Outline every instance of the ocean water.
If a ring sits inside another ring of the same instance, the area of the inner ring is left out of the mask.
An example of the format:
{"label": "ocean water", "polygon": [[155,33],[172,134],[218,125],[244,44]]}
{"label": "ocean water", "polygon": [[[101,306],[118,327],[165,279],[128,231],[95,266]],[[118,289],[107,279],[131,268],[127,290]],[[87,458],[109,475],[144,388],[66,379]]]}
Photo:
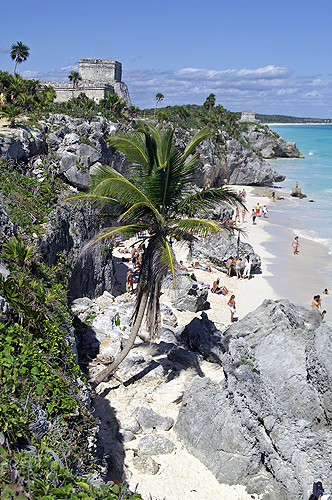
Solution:
{"label": "ocean water", "polygon": [[332,219],[331,215],[332,205],[332,125],[277,125],[269,127],[287,141],[294,141],[301,152],[306,157],[302,159],[285,159],[269,160],[270,164],[280,173],[286,176],[286,180],[278,185],[281,189],[292,190],[297,182],[307,198],[303,199],[292,198],[289,203],[281,208],[285,226],[290,227],[300,237],[312,240],[327,246],[332,255]]}
{"label": "ocean water", "polygon": [[[310,307],[312,296],[317,293],[322,294],[323,288],[328,288],[330,293],[323,300],[323,306],[329,313],[325,319],[328,323],[332,324],[332,219],[331,215],[332,205],[332,125],[277,125],[269,127],[287,141],[294,141],[305,158],[301,159],[280,159],[268,161],[278,172],[286,176],[286,180],[276,185],[276,192],[285,199],[274,203],[269,202],[269,224],[267,230],[277,244],[281,244],[286,234],[290,234],[283,248],[283,255],[269,268],[273,275],[270,279],[270,283],[277,293],[283,296],[283,281],[277,278],[287,277],[292,280],[287,297],[293,302]],[[296,235],[299,237],[300,247],[299,259],[292,259],[291,239]],[[301,200],[290,196],[290,192],[295,186],[296,182],[307,197]],[[305,249],[312,257],[309,265],[301,260]],[[268,247],[273,249],[273,244],[269,243]],[[296,273],[291,274],[298,265]],[[286,228],[291,229],[290,233],[286,232]],[[288,259],[288,266],[283,262]]]}

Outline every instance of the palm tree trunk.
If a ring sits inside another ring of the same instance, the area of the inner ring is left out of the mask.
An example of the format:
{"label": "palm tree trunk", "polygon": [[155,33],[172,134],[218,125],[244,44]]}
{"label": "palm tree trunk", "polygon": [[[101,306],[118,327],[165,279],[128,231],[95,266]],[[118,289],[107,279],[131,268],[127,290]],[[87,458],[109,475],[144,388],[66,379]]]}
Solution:
{"label": "palm tree trunk", "polygon": [[108,376],[115,371],[122,361],[123,361],[130,351],[134,343],[142,322],[148,298],[148,292],[145,292],[140,303],[139,310],[130,335],[124,348],[119,355],[111,365],[100,372],[95,376],[88,381],[94,389],[98,385]]}

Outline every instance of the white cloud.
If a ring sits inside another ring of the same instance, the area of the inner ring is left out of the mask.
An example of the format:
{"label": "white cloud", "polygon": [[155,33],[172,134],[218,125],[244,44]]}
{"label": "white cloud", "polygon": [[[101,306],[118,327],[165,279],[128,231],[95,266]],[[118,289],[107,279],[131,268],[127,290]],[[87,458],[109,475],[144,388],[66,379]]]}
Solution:
{"label": "white cloud", "polygon": [[78,71],[78,64],[77,64],[55,69],[45,73],[38,71],[23,71],[20,73],[23,78],[30,78],[37,79],[45,81],[58,81],[62,82],[63,81],[68,82],[68,77],[71,71]]}
{"label": "white cloud", "polygon": [[[332,118],[332,79],[325,79],[318,75],[306,75],[296,76],[290,68],[271,65],[255,69],[229,69],[220,71],[201,68],[184,68],[176,71],[147,69],[143,70],[123,70],[123,80],[128,86],[133,104],[142,108],[151,108],[155,106],[155,95],[160,91],[165,97],[161,106],[180,104],[202,104],[210,93],[215,93],[216,101],[232,111],[240,111],[244,109],[254,109],[257,113],[276,114],[291,114],[297,116],[306,116],[328,118]],[[36,78],[41,80],[58,81],[68,81],[68,76],[72,70],[78,70],[78,64],[55,69],[45,73],[34,71],[24,71],[20,74],[26,78]]]}

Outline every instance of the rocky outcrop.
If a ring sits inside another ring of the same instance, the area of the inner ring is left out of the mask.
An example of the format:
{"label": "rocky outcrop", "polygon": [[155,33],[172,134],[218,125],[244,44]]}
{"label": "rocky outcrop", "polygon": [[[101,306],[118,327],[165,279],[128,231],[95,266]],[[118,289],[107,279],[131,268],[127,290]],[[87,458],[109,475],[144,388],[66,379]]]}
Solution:
{"label": "rocky outcrop", "polygon": [[[208,290],[204,284],[205,283],[198,282],[189,277],[188,273],[181,271],[177,273],[175,283],[175,297],[173,302],[173,306],[180,310],[187,310],[193,312],[203,311],[204,310],[209,309],[210,305],[208,301]],[[163,290],[167,292],[174,290],[174,283],[172,277],[169,276],[164,279],[163,286]]]}
{"label": "rocky outcrop", "polygon": [[[209,182],[211,187],[223,184],[223,180],[226,178],[230,184],[257,185],[264,185],[282,181],[286,178],[281,175],[274,169],[260,156],[254,151],[248,147],[244,147],[238,140],[231,138],[227,132],[223,131],[220,134],[220,140],[224,143],[224,147],[219,147],[218,142],[208,139],[204,141],[198,146],[199,160],[199,166],[195,180],[197,186],[204,188]],[[199,131],[195,130],[185,131],[182,129],[176,129],[175,134],[175,144],[180,150],[184,149],[192,136]]]}
{"label": "rocky outcrop", "polygon": [[204,342],[200,342],[198,335],[199,325],[192,328],[189,324],[185,336],[188,345],[193,348],[198,345],[203,356],[222,365],[226,379],[219,384],[209,379],[196,377],[187,388],[174,430],[190,452],[202,461],[215,475],[220,482],[244,484],[248,492],[261,495],[262,500],[305,499],[312,484],[318,477],[331,490],[329,471],[332,441],[330,392],[332,372],[332,328],[321,322],[320,311],[307,309],[291,304],[285,299],[277,303],[266,299],[258,309],[221,333],[214,328],[209,329],[207,321],[203,319]]}
{"label": "rocky outcrop", "polygon": [[[51,265],[57,261],[57,254],[61,253],[66,256],[70,267],[68,281],[68,298],[69,302],[78,297],[87,296],[92,298],[101,294],[105,290],[111,292],[114,282],[114,273],[112,256],[110,244],[104,241],[95,243],[88,250],[83,251],[84,245],[101,230],[102,225],[94,210],[90,206],[74,205],[68,202],[60,204],[49,214],[48,223],[44,225],[45,232],[41,238],[36,242],[46,264]],[[109,226],[107,219],[104,224]]]}
{"label": "rocky outcrop", "polygon": [[46,146],[42,132],[38,129],[31,129],[25,126],[20,125],[19,128],[12,129],[8,129],[5,135],[1,135],[0,140],[0,158],[4,160],[8,160],[27,161],[30,157],[46,153]]}
{"label": "rocky outcrop", "polygon": [[237,237],[227,236],[220,232],[203,239],[201,240],[195,241],[192,251],[193,257],[199,261],[205,262],[209,262],[215,266],[220,271],[226,272],[225,263],[229,257],[236,257],[238,252],[240,259],[244,262],[246,256],[249,255],[252,261],[252,272],[257,271],[261,265],[261,258],[255,253],[253,247],[249,244],[240,240],[238,247]]}
{"label": "rocky outcrop", "polygon": [[227,179],[229,184],[252,185],[262,185],[271,184],[285,180],[285,176],[281,175],[251,149],[245,148],[243,146],[240,142],[234,139],[230,139],[226,141],[227,146],[226,159],[226,164],[224,173],[224,177]]}
{"label": "rocky outcrop", "polygon": [[250,146],[260,152],[263,158],[269,159],[276,158],[304,158],[303,154],[298,149],[295,142],[289,141],[287,142],[282,138],[270,131],[268,127],[263,128],[253,125],[249,125],[247,133],[243,133],[242,137],[249,142]]}

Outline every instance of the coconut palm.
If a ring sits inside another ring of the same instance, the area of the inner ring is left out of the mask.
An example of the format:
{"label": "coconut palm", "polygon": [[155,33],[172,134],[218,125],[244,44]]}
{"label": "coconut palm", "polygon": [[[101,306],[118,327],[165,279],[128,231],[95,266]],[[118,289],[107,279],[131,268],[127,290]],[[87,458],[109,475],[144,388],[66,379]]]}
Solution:
{"label": "coconut palm", "polygon": [[16,69],[17,65],[25,61],[29,56],[29,52],[30,48],[26,45],[25,45],[21,42],[17,42],[17,43],[12,45],[10,55],[13,61],[14,59],[15,61],[14,75],[16,73]]}
{"label": "coconut palm", "polygon": [[164,95],[161,93],[157,93],[155,99],[156,97],[156,103],[154,113],[154,117],[156,116],[156,112],[158,103],[162,101],[164,99]]}
{"label": "coconut palm", "polygon": [[68,77],[71,83],[72,81],[73,85],[73,96],[74,94],[74,89],[78,84],[79,81],[83,79],[82,78],[79,73],[80,72],[74,71],[72,71]]}
{"label": "coconut palm", "polygon": [[90,381],[93,385],[97,385],[116,369],[129,352],[134,343],[145,313],[147,327],[152,339],[159,327],[159,297],[163,278],[170,272],[175,283],[176,272],[175,257],[170,242],[171,238],[180,241],[194,241],[194,235],[207,236],[219,230],[217,223],[196,217],[202,212],[223,202],[243,205],[237,194],[228,189],[209,189],[193,193],[192,188],[193,177],[198,166],[198,156],[195,152],[196,146],[203,140],[211,137],[212,133],[207,127],[195,135],[190,141],[182,153],[172,145],[174,130],[170,128],[161,133],[153,124],[147,124],[147,130],[140,120],[135,133],[120,133],[107,139],[108,145],[121,150],[132,164],[130,180],[109,166],[99,166],[94,168],[91,174],[89,193],[70,198],[92,202],[113,214],[117,214],[120,226],[108,228],[92,240],[89,245],[107,237],[112,237],[116,234],[127,236],[138,236],[142,230],[149,233],[146,249],[143,255],[139,279],[136,292],[136,303],[133,316],[133,324],[130,336],[123,350],[114,362]]}

